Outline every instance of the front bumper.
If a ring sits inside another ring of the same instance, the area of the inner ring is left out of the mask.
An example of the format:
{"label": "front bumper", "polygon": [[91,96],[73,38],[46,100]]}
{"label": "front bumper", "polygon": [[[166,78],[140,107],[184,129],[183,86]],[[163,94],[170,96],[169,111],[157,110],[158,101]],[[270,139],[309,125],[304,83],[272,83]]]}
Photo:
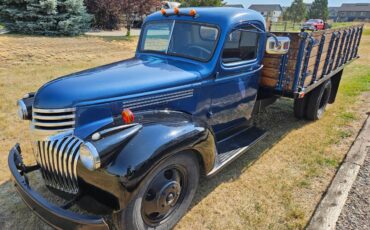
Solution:
{"label": "front bumper", "polygon": [[22,161],[21,150],[18,144],[9,151],[8,162],[15,188],[29,208],[33,210],[38,216],[50,225],[58,229],[109,229],[108,225],[102,217],[97,216],[83,215],[69,211],[61,207],[59,207],[50,203],[44,198],[30,187],[26,174],[29,171],[37,169],[37,167],[26,167]]}

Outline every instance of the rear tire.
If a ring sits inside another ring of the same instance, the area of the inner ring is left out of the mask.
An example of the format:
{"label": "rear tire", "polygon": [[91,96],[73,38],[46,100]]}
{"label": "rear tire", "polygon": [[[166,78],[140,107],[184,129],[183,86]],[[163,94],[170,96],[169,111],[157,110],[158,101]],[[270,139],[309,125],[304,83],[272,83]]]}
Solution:
{"label": "rear tire", "polygon": [[300,98],[296,98],[294,101],[294,113],[295,117],[299,119],[303,119],[305,117],[307,105],[307,101],[308,95],[304,96],[306,97]]}
{"label": "rear tire", "polygon": [[331,81],[329,80],[324,83],[320,86],[311,92],[308,98],[306,116],[307,119],[312,121],[319,120],[323,115],[329,100],[331,93]]}
{"label": "rear tire", "polygon": [[128,205],[125,210],[121,212],[120,228],[129,230],[156,229],[172,229],[175,225],[182,217],[186,212],[192,201],[198,185],[199,177],[199,163],[196,156],[190,152],[184,152],[172,156],[158,164],[147,176],[142,182],[135,195]]}

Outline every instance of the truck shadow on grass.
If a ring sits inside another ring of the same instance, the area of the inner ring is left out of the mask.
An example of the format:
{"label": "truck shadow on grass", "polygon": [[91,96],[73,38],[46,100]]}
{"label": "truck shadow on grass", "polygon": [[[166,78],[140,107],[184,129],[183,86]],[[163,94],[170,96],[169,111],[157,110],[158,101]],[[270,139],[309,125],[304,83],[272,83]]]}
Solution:
{"label": "truck shadow on grass", "polygon": [[[218,174],[210,179],[201,178],[199,186],[195,197],[192,203],[191,208],[195,206],[210,193],[222,183],[232,181],[238,178],[273,146],[279,142],[286,135],[293,130],[298,129],[310,122],[297,120],[293,115],[292,101],[288,99],[280,99],[278,102],[268,107],[255,118],[255,123],[258,127],[269,131],[267,137],[224,169]],[[28,209],[16,192],[10,180],[0,185],[0,229],[18,229],[22,226],[28,229],[53,229],[48,226],[39,218]],[[38,175],[31,175],[32,182],[38,179],[38,184],[32,185],[38,190],[46,190],[41,178],[32,178]]]}
{"label": "truck shadow on grass", "polygon": [[201,178],[199,186],[191,207],[192,208],[196,205],[205,197],[221,184],[225,182],[231,182],[237,179],[255,163],[270,149],[292,131],[300,128],[311,122],[304,120],[299,120],[294,117],[292,100],[288,99],[279,99],[276,103],[268,107],[263,111],[260,112],[254,121],[255,125],[258,127],[268,131],[268,135],[261,141],[254,146],[252,148],[226,167],[218,174],[210,179],[204,177]]}

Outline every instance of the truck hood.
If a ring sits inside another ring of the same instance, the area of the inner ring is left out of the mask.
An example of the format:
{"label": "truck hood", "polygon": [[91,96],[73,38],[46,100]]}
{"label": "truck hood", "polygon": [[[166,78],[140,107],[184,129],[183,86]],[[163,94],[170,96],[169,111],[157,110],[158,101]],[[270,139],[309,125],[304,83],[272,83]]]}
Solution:
{"label": "truck hood", "polygon": [[36,94],[33,107],[43,109],[53,109],[70,108],[79,103],[107,99],[156,90],[188,84],[199,81],[200,77],[199,70],[200,66],[192,63],[182,61],[166,59],[150,56],[139,58],[135,58],[103,66],[68,75],[54,80],[41,87]]}

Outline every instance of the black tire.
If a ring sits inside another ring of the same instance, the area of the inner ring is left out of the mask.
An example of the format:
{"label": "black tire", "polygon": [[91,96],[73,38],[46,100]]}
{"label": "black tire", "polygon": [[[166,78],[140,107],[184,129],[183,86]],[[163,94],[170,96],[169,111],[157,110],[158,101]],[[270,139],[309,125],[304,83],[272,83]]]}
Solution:
{"label": "black tire", "polygon": [[307,102],[308,95],[304,95],[306,96],[302,98],[296,98],[294,101],[294,113],[295,117],[299,119],[303,119],[304,118],[306,114]]}
{"label": "black tire", "polygon": [[[121,220],[120,225],[122,229],[134,230],[153,229],[157,229],[161,230],[173,228],[175,224],[179,221],[186,212],[192,201],[198,185],[199,177],[199,164],[196,156],[190,152],[184,152],[175,155],[159,163],[148,175],[142,182],[135,197],[134,197],[125,210],[121,212]],[[168,187],[170,191],[174,186],[169,184],[173,183],[167,177],[168,170],[173,168],[176,170],[184,174],[182,180],[182,185],[178,197],[172,199],[170,205],[172,205],[172,201],[175,200],[174,206],[170,207],[170,212],[162,218],[159,213],[162,206],[164,201],[167,209],[170,192],[167,196]],[[158,213],[154,212],[147,216],[146,207],[147,202],[151,204],[148,209],[152,210],[155,203],[154,208],[158,209]],[[163,183],[157,183],[158,178],[163,180],[162,176],[169,180],[168,184],[165,182],[163,187],[158,185]],[[160,192],[156,193],[151,190],[154,188]],[[158,194],[166,194],[163,196],[158,196]]]}
{"label": "black tire", "polygon": [[331,92],[331,81],[329,80],[324,83],[320,86],[311,92],[308,98],[306,116],[307,119],[312,121],[319,120],[323,115],[329,100]]}

